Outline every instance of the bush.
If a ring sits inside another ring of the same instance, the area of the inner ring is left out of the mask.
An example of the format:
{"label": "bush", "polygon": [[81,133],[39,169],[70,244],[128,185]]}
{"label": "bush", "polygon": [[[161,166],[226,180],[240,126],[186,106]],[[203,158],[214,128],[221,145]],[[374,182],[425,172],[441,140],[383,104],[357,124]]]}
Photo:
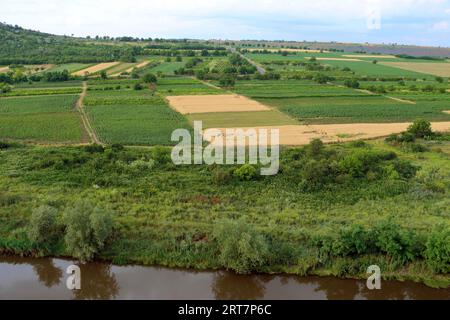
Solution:
{"label": "bush", "polygon": [[376,247],[382,252],[390,256],[402,264],[412,260],[421,254],[421,249],[414,234],[410,231],[405,230],[390,220],[388,220],[379,224],[375,227],[374,234],[376,238]]}
{"label": "bush", "polygon": [[328,160],[316,160],[312,159],[303,166],[300,172],[300,176],[302,181],[300,186],[302,190],[307,191],[312,191],[317,190],[321,188],[325,185],[334,181],[336,174]]}
{"label": "bush", "polygon": [[92,154],[93,153],[103,153],[105,150],[103,146],[96,144],[90,144],[92,145],[85,146],[84,149],[87,152]]}
{"label": "bush", "polygon": [[246,164],[238,168],[234,171],[234,175],[242,181],[249,181],[255,179],[257,175],[257,170],[254,166],[249,164]]}
{"label": "bush", "polygon": [[93,206],[90,202],[84,201],[78,201],[75,206],[66,210],[64,214],[64,220],[66,227],[65,241],[67,250],[70,255],[79,259],[84,262],[92,259],[104,246],[106,241],[112,232],[112,219],[110,213],[101,208]]}
{"label": "bush", "polygon": [[349,228],[341,230],[339,235],[339,239],[336,246],[335,253],[336,253],[342,256],[359,255],[366,254],[372,251],[374,246],[373,245],[374,242],[373,235],[369,232],[361,225],[354,225]]}
{"label": "bush", "polygon": [[142,78],[145,83],[157,83],[157,78],[154,74],[150,73],[148,73],[144,75],[143,78]]}
{"label": "bush", "polygon": [[355,79],[347,79],[349,80],[345,80],[344,85],[350,88],[354,88],[356,89],[360,87],[360,83]]}
{"label": "bush", "polygon": [[216,223],[213,232],[213,237],[219,249],[219,260],[222,265],[228,269],[231,269],[241,274],[245,274],[256,271],[266,263],[268,255],[268,245],[265,237],[256,232],[252,226],[241,220],[237,221],[224,220]]}
{"label": "bush", "polygon": [[213,171],[213,180],[215,184],[220,185],[224,185],[231,181],[232,180],[232,176],[230,173],[230,171],[220,170],[221,169],[217,169]]}
{"label": "bush", "polygon": [[162,165],[166,164],[172,161],[170,149],[163,147],[158,146],[153,148],[151,154],[152,158],[157,164]]}
{"label": "bush", "polygon": [[134,90],[138,91],[143,89],[143,87],[140,83],[136,83],[133,87]]}
{"label": "bush", "polygon": [[10,148],[11,147],[11,143],[10,145],[9,143],[0,141],[0,150],[5,150]]}
{"label": "bush", "polygon": [[27,230],[28,238],[32,241],[40,246],[46,247],[54,242],[54,238],[57,233],[57,211],[55,208],[48,206],[42,206],[34,210],[33,210]]}
{"label": "bush", "polygon": [[436,272],[445,274],[450,272],[450,228],[446,227],[439,227],[431,233],[426,244],[425,257],[430,268]]}
{"label": "bush", "polygon": [[422,138],[429,137],[433,136],[433,133],[430,122],[425,120],[417,120],[408,128],[407,132],[413,135],[417,138]]}

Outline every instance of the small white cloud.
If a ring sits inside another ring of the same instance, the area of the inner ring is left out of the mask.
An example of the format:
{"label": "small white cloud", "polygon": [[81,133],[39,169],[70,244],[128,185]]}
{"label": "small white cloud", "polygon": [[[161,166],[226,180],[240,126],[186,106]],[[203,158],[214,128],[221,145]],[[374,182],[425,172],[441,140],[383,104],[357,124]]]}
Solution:
{"label": "small white cloud", "polygon": [[450,30],[450,24],[446,21],[442,21],[437,23],[436,23],[432,26],[431,30],[434,31],[445,31]]}

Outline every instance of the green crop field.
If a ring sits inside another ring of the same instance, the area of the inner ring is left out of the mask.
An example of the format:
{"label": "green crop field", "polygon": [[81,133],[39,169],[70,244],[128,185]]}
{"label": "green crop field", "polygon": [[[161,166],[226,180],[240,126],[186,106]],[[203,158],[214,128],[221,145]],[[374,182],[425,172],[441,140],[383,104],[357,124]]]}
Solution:
{"label": "green crop field", "polygon": [[48,71],[55,72],[61,72],[65,70],[66,70],[70,73],[76,72],[77,71],[82,70],[89,67],[93,65],[94,64],[78,63],[66,63],[68,64],[64,64],[58,65],[48,70]]}
{"label": "green crop field", "polygon": [[299,123],[286,115],[276,110],[272,110],[270,111],[248,112],[209,113],[204,113],[188,115],[187,117],[191,123],[194,121],[203,121],[203,128],[238,128],[262,126],[293,125],[299,124]]}
{"label": "green crop field", "polygon": [[78,98],[75,94],[65,96],[28,97],[14,98],[4,98],[0,99],[0,139],[21,139],[42,142],[75,143],[81,142],[83,134],[83,130],[81,120],[79,116],[73,109],[75,103]]}
{"label": "green crop field", "polygon": [[363,97],[334,97],[312,98],[282,99],[260,99],[260,101],[268,105],[276,107],[280,110],[301,121],[305,121],[309,123],[365,123],[402,122],[413,121],[419,118],[423,118],[432,121],[450,121],[450,115],[442,112],[449,109],[449,104],[443,101],[417,102],[417,104],[412,104],[404,103],[380,96],[365,96]]}
{"label": "green crop field", "polygon": [[161,72],[166,75],[174,75],[175,70],[176,70],[183,67],[185,63],[186,62],[177,62],[173,61],[171,62],[163,62],[157,66],[149,69],[150,71],[154,73]]}
{"label": "green crop field", "polygon": [[158,79],[157,89],[160,93],[167,96],[184,95],[197,95],[220,94],[224,94],[223,90],[219,89],[206,85],[200,81],[192,78],[166,77],[168,78]]}
{"label": "green crop field", "polygon": [[345,96],[362,96],[367,94],[353,89],[340,87],[333,85],[320,85],[314,82],[306,80],[292,80],[270,81],[261,81],[254,80],[250,81],[238,81],[234,89],[235,92],[255,99],[262,98],[292,98],[296,97]]}
{"label": "green crop field", "polygon": [[118,143],[128,145],[171,145],[171,135],[174,130],[180,128],[190,128],[186,119],[180,114],[171,109],[162,98],[154,94],[149,90],[117,90],[113,91],[89,91],[84,103],[88,114],[93,126],[101,141],[109,144]]}

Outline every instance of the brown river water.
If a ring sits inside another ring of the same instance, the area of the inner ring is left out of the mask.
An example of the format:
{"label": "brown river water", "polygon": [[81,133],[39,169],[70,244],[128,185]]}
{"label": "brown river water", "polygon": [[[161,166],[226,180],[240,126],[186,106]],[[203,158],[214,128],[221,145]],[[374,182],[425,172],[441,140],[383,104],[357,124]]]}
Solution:
{"label": "brown river water", "polygon": [[314,300],[383,299],[442,299],[450,300],[450,289],[433,289],[417,283],[383,281],[381,290],[373,291],[367,290],[365,281],[345,280],[334,278],[259,275],[241,276],[229,272],[221,271],[202,272],[154,267],[128,266],[116,266],[103,263],[92,263],[81,266],[81,291],[72,291],[66,288],[66,268],[74,263],[68,260],[54,259],[40,259],[0,256],[0,299],[59,299],[135,299],[158,300],[162,299],[181,300],[187,299],[194,300],[229,299]]}

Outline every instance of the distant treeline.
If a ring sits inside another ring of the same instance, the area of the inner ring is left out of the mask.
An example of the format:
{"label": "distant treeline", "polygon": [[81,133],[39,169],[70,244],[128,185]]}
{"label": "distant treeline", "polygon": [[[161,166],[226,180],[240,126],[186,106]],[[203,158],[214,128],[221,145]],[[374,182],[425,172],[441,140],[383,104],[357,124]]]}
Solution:
{"label": "distant treeline", "polygon": [[438,57],[426,56],[414,56],[403,54],[398,54],[400,55],[396,55],[396,57],[406,59],[413,59],[426,60],[441,61],[445,61],[446,59]]}

